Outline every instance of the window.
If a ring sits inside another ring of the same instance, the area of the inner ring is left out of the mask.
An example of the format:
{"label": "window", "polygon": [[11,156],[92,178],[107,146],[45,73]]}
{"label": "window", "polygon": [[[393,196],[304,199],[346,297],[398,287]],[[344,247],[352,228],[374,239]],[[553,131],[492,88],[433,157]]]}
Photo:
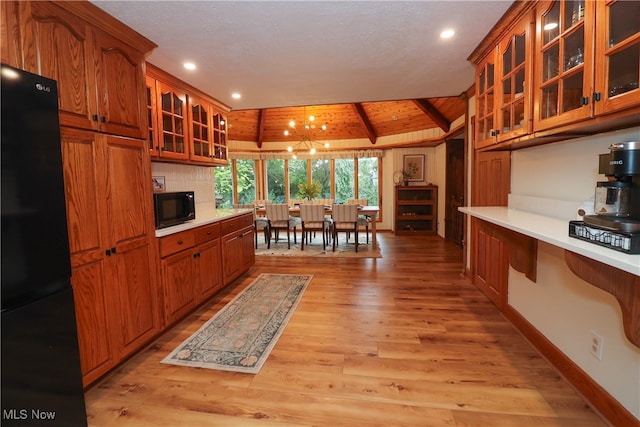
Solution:
{"label": "window", "polygon": [[267,199],[272,201],[272,203],[286,203],[286,187],[284,170],[285,161],[282,159],[270,159],[265,161],[266,167],[266,189]]}
{"label": "window", "polygon": [[360,158],[358,161],[358,199],[367,199],[370,205],[379,205],[378,200],[379,191],[378,182],[379,173],[378,168],[378,158]]}
{"label": "window", "polygon": [[340,203],[346,203],[348,199],[355,198],[355,168],[354,159],[335,159],[335,173],[334,177],[335,183],[335,202]]}
{"label": "window", "polygon": [[232,172],[231,161],[228,166],[222,167],[216,167],[214,172],[215,186],[215,190],[216,208],[231,208],[233,205],[233,189]]}
{"label": "window", "polygon": [[307,160],[288,160],[289,180],[289,199],[296,199],[303,198],[298,196],[298,185],[303,183],[307,183]]}
{"label": "window", "polygon": [[316,182],[320,184],[322,189],[321,193],[319,198],[324,199],[331,199],[331,163],[329,159],[311,159],[312,175],[312,182]]}
{"label": "window", "polygon": [[247,160],[240,159],[235,160],[236,166],[236,189],[238,196],[238,204],[251,204],[256,198],[256,187],[255,164],[255,160]]}

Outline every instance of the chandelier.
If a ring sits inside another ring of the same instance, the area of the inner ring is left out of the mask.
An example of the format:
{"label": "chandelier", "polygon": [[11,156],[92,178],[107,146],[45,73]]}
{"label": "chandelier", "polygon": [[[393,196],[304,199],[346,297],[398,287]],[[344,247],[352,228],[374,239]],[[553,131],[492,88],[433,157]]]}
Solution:
{"label": "chandelier", "polygon": [[293,159],[297,159],[297,153],[301,151],[307,151],[310,155],[314,155],[316,152],[316,145],[319,148],[329,148],[329,143],[322,143],[315,141],[315,133],[319,131],[325,132],[327,128],[326,123],[318,127],[314,123],[315,119],[314,115],[306,116],[306,107],[304,107],[304,117],[307,119],[303,126],[297,126],[297,123],[293,119],[289,123],[289,129],[284,131],[284,136],[290,136],[295,137],[300,141],[297,143],[287,147],[287,151],[291,153]]}

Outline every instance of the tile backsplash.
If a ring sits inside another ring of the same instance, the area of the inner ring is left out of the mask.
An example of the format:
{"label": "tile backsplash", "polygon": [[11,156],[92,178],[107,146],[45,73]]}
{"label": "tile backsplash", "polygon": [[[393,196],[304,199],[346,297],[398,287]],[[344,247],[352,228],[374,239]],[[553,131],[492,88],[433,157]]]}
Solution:
{"label": "tile backsplash", "polygon": [[152,176],[163,176],[165,179],[165,191],[195,191],[196,205],[208,205],[215,206],[215,190],[214,167],[208,167],[178,164],[168,163],[152,162]]}

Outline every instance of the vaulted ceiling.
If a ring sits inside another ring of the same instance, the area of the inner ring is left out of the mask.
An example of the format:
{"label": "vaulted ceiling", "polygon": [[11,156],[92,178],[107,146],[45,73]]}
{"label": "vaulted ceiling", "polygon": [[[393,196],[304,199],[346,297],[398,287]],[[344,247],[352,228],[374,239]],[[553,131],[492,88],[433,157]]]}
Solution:
{"label": "vaulted ceiling", "polygon": [[[287,137],[282,133],[289,128],[288,123],[292,120],[302,124],[309,115],[314,115],[316,128],[314,135],[316,140],[368,139],[374,145],[378,137],[400,134],[439,127],[445,133],[449,132],[452,122],[464,114],[466,110],[466,102],[462,96],[425,99],[309,106],[303,107],[292,107],[231,111],[228,118],[230,139],[242,141],[256,141],[259,148],[268,149],[269,142],[286,141]],[[326,131],[320,131],[319,127],[324,124],[328,125]],[[295,141],[295,136],[289,137]]]}

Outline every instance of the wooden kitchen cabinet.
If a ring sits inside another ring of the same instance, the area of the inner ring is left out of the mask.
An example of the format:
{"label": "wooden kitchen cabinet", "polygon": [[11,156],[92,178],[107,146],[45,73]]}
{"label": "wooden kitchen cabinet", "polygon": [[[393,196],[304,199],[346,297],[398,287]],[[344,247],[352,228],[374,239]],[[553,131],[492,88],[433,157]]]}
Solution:
{"label": "wooden kitchen cabinet", "polygon": [[531,107],[532,103],[532,65],[534,25],[534,11],[528,10],[499,42],[476,66],[476,86],[477,90],[476,111],[476,148],[482,148],[530,133],[532,129]]}
{"label": "wooden kitchen cabinet", "polygon": [[149,131],[153,133],[149,140],[149,147],[153,160],[210,166],[227,165],[226,113],[230,110],[214,99],[152,65],[147,63],[147,111],[149,111]]}
{"label": "wooden kitchen cabinet", "polygon": [[221,240],[222,250],[223,278],[225,285],[231,282],[243,273],[255,263],[254,235],[253,222],[253,214],[248,213],[232,219],[222,221],[221,226],[221,232],[223,236]]}
{"label": "wooden kitchen cabinet", "polygon": [[[137,138],[146,138],[147,130],[144,101],[145,55],[154,48],[154,44],[126,27],[88,2],[18,2],[19,31],[23,62],[19,68],[54,79],[58,82],[60,121],[63,126],[94,130],[111,134]],[[85,20],[91,17],[113,31],[114,35]],[[126,38],[130,43],[123,42],[121,38]]]}
{"label": "wooden kitchen cabinet", "polygon": [[224,286],[222,262],[222,256],[220,236],[220,223],[215,223],[207,226],[199,227],[196,231],[197,254],[196,265],[196,275],[198,279],[196,288],[197,298],[202,301],[213,295]]}
{"label": "wooden kitchen cabinet", "polygon": [[611,1],[596,2],[581,0],[577,1],[551,1],[538,3],[538,15],[535,83],[537,88],[534,121],[534,129],[538,131],[569,124],[640,106],[640,91],[638,87],[640,68],[640,6],[639,2]]}
{"label": "wooden kitchen cabinet", "polygon": [[154,336],[160,329],[158,305],[157,276],[149,162],[147,149],[143,141],[62,127],[61,132],[65,191],[74,294],[75,300],[83,378],[85,385],[91,383]]}

